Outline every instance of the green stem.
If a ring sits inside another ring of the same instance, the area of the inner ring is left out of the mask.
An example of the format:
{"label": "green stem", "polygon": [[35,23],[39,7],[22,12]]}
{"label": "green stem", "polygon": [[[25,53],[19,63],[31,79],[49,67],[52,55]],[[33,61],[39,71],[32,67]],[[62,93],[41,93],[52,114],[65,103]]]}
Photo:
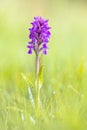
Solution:
{"label": "green stem", "polygon": [[39,61],[40,63],[39,57],[38,53],[37,55],[36,53],[36,78],[38,76],[39,70],[39,63],[40,65]]}
{"label": "green stem", "polygon": [[38,117],[39,115],[39,111],[40,105],[39,101],[40,103],[40,91],[39,87],[38,76],[40,68],[40,61],[39,56],[40,55],[36,54],[36,112]]}

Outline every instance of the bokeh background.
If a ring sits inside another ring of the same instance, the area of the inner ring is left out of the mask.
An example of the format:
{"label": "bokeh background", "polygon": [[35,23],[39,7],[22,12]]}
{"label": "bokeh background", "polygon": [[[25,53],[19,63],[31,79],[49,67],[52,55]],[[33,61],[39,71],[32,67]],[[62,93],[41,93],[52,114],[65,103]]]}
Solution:
{"label": "bokeh background", "polygon": [[[80,60],[86,58],[86,53],[87,45],[86,47],[87,37],[86,39],[87,31],[87,7],[86,0],[53,0],[36,0],[38,1],[32,0],[21,0],[23,1],[17,0],[0,0],[0,60],[1,58],[0,67],[0,71],[4,71],[5,72],[8,68],[13,70],[19,66],[24,68],[22,71],[27,69],[27,71],[31,71],[35,68],[32,64],[34,60],[31,55],[27,55],[27,49],[26,47],[29,40],[28,37],[29,33],[28,28],[31,27],[30,23],[33,19],[34,16],[41,16],[45,18],[45,19],[49,19],[49,24],[52,28],[51,32],[52,36],[49,45],[49,49],[48,54],[44,59],[48,61],[48,62],[47,66],[54,66],[54,62],[58,63],[62,62],[66,62],[68,59],[71,65],[73,62],[73,60],[77,60],[77,65]],[[56,70],[57,68],[52,67],[52,68]],[[64,68],[64,63],[63,66]]]}
{"label": "bokeh background", "polygon": [[[63,91],[63,95],[62,99],[65,98],[64,102],[68,107],[67,102],[72,104],[69,110],[71,114],[71,108],[75,106],[74,115],[77,113],[79,100],[76,100],[76,95],[79,95],[80,93],[86,97],[87,85],[86,81],[87,75],[87,0],[0,0],[0,94],[1,106],[0,108],[1,112],[0,125],[2,129],[6,129],[4,127],[4,121],[6,124],[7,106],[14,106],[14,102],[21,91],[22,86],[27,86],[22,80],[21,73],[25,73],[27,75],[34,74],[35,68],[35,55],[28,55],[27,52],[28,51],[27,46],[29,33],[28,28],[31,27],[30,23],[33,19],[34,16],[41,16],[45,18],[45,19],[49,19],[49,26],[52,26],[51,33],[51,38],[49,44],[48,43],[49,48],[47,56],[42,56],[43,60],[43,63],[45,67],[44,72],[44,88],[42,92],[43,98],[45,94],[49,100],[52,95],[52,90],[59,91]],[[83,122],[87,124],[87,120],[85,122],[84,120],[87,119],[87,115],[85,118],[87,110],[86,100],[84,99],[81,105],[84,108],[83,113],[80,117],[80,119],[84,118],[82,123],[82,120],[77,121],[77,124],[83,124],[81,125],[76,125],[79,129],[84,127]],[[14,122],[12,122],[11,118],[14,112],[10,113],[8,126],[9,130],[13,130]],[[63,116],[66,117],[65,120],[70,123],[70,119],[74,121],[74,117],[67,117],[67,110]],[[60,102],[61,107],[61,111],[65,109]],[[19,128],[14,127],[14,129],[21,129],[21,127]],[[20,94],[20,99],[21,101],[22,94]],[[63,112],[59,115],[61,118]],[[72,89],[68,90],[65,88],[70,88]],[[74,98],[72,93],[75,93]],[[79,107],[79,111],[80,109],[82,107]],[[16,121],[16,116],[14,120]],[[79,117],[79,114],[76,116]],[[22,123],[18,121],[20,124]],[[85,130],[87,129],[82,129]],[[44,95],[43,94],[44,91]]]}

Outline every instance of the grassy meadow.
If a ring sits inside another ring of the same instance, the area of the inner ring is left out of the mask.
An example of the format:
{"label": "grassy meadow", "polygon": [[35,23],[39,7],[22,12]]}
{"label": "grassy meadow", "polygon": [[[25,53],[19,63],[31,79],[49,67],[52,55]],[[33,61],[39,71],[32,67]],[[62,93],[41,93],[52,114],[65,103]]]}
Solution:
{"label": "grassy meadow", "polygon": [[[87,130],[87,1],[75,0],[43,0],[0,0],[0,130]],[[49,24],[52,28],[50,41],[48,44],[49,48],[46,56],[41,55],[42,59],[43,69],[43,82],[42,87],[40,92],[41,108],[37,110],[35,103],[37,96],[35,89],[35,54],[31,55],[28,55],[27,52],[28,51],[27,46],[29,33],[28,28],[31,27],[30,23],[33,19],[34,16],[41,16],[49,20]]]}

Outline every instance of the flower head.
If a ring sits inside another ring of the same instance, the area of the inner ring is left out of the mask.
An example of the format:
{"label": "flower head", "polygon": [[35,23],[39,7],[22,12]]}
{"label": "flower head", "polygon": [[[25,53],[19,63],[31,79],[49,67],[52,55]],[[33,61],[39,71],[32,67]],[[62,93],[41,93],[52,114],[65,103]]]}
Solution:
{"label": "flower head", "polygon": [[41,17],[34,17],[34,21],[30,24],[32,24],[32,28],[29,28],[30,33],[29,37],[31,40],[32,41],[28,42],[28,46],[27,46],[29,49],[28,54],[32,54],[33,49],[34,50],[36,54],[40,54],[39,53],[41,50],[45,56],[47,53],[47,48],[48,50],[47,44],[49,41],[50,36],[51,34],[49,30],[50,30],[50,27],[48,25],[48,20],[46,20]]}

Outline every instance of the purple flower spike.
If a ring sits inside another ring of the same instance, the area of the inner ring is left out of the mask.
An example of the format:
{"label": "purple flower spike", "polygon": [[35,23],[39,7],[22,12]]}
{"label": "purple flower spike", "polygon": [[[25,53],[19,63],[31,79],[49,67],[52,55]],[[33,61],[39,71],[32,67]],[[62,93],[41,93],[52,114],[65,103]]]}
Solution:
{"label": "purple flower spike", "polygon": [[30,33],[29,37],[31,40],[31,41],[27,43],[30,45],[26,46],[29,48],[28,54],[32,54],[33,49],[34,50],[36,54],[37,56],[41,50],[45,56],[47,53],[47,48],[48,50],[47,44],[49,41],[50,36],[51,34],[49,30],[50,30],[50,27],[48,25],[48,20],[46,20],[41,17],[34,17],[34,21],[30,24],[32,24],[32,28],[29,28]]}

